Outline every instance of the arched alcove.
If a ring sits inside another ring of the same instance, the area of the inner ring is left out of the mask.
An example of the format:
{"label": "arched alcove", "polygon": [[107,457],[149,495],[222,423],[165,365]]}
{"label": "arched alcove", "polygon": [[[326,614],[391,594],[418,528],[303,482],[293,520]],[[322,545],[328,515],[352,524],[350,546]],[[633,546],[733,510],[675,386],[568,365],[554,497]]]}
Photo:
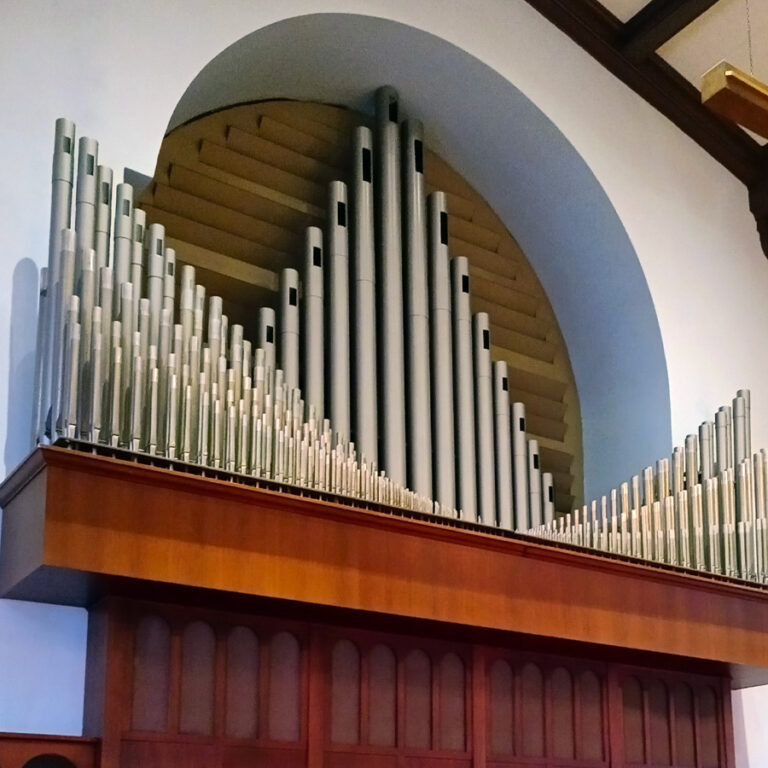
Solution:
{"label": "arched alcove", "polygon": [[595,496],[668,451],[671,443],[669,385],[660,329],[647,283],[631,243],[614,208],[589,167],[553,123],[510,82],[467,53],[437,37],[405,25],[376,18],[345,14],[316,14],[284,20],[247,35],[214,58],[192,82],[174,111],[169,130],[208,112],[238,103],[278,98],[320,101],[370,111],[370,95],[380,83],[396,85],[405,112],[425,121],[428,141],[488,202],[521,245],[548,294],[568,346],[582,410],[586,497]]}

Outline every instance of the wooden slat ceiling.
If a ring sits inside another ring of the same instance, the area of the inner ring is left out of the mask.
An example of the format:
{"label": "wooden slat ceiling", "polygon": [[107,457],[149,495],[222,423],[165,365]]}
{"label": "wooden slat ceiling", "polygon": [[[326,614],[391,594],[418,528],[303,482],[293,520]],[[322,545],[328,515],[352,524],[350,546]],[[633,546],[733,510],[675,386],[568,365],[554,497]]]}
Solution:
{"label": "wooden slat ceiling", "polygon": [[[728,46],[733,39],[733,30],[729,29],[714,37],[709,61],[691,81],[668,62],[674,59],[666,48],[670,41],[681,36],[704,15],[711,15],[728,4],[735,10],[735,0],[647,0],[644,4],[632,0],[532,0],[526,1],[570,37],[617,77],[674,123],[748,187],[751,212],[754,214],[764,253],[768,254],[768,150],[744,130],[718,117],[701,104],[698,76],[730,54],[721,46]],[[750,0],[753,15],[766,14],[765,0]],[[760,50],[765,37],[755,32],[752,43]],[[746,55],[746,14],[738,37],[743,40]],[[738,0],[743,13],[744,0]]]}
{"label": "wooden slat ceiling", "polygon": [[[278,271],[285,267],[300,268],[304,228],[324,224],[326,185],[332,179],[348,179],[352,128],[369,121],[364,116],[334,107],[306,103],[275,101],[230,108],[198,119],[171,132],[163,141],[153,181],[139,201],[151,220],[165,225],[169,244],[176,248],[178,261],[196,267],[198,280],[212,294],[222,295],[229,318],[243,325],[247,336],[254,339],[257,307],[268,304],[276,308]],[[540,440],[542,467],[554,473],[558,511],[569,511],[583,496],[581,420],[573,374],[565,345],[548,299],[517,243],[483,199],[441,158],[428,151],[425,160],[426,189],[446,191],[449,207],[450,253],[469,257],[474,311],[488,311],[491,321],[492,355],[510,364],[511,398],[526,403],[530,435]]]}

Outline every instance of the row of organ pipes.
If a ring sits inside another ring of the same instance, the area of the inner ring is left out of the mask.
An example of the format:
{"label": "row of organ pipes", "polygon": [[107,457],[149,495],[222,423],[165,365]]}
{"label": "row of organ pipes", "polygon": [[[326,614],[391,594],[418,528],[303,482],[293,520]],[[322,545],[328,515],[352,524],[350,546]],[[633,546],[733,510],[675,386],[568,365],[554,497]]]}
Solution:
{"label": "row of organ pipes", "polygon": [[351,182],[333,181],[329,186],[327,227],[307,227],[302,272],[287,268],[279,274],[279,312],[267,306],[257,309],[257,339],[245,340],[242,325],[228,323],[220,296],[207,297],[191,266],[183,265],[177,287],[176,252],[166,245],[163,225],[147,225],[145,212],[134,205],[132,186],[118,183],[113,197],[113,171],[98,163],[98,144],[91,138],[80,138],[75,172],[75,124],[62,118],[56,122],[48,267],[42,268],[35,381],[35,438],[38,442],[77,441],[108,446],[518,531],[554,521],[554,476],[540,471],[538,441],[526,437],[524,404],[510,402],[507,363],[491,360],[489,315],[471,312],[467,258],[449,255],[447,197],[439,191],[425,197],[423,127],[416,119],[399,122],[397,94],[389,86],[377,90],[376,127],[354,130]]}
{"label": "row of organ pipes", "polygon": [[751,442],[751,399],[749,390],[739,390],[731,405],[719,407],[712,420],[701,423],[696,434],[687,434],[683,446],[675,447],[670,458],[662,458],[608,494],[563,517],[533,527],[530,533],[549,539],[612,553],[764,584],[768,584],[768,454],[764,448],[753,453]]}

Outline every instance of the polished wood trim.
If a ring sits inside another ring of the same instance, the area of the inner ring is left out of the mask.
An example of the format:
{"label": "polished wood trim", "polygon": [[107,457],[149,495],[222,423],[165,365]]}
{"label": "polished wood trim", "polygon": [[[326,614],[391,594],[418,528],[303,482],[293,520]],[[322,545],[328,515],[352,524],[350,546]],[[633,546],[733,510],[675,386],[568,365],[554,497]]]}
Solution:
{"label": "polished wood trim", "polygon": [[[120,577],[142,583],[168,584],[413,619],[681,656],[750,667],[768,667],[768,593],[763,589],[557,547],[528,537],[485,534],[232,483],[61,448],[41,448],[45,470],[32,478],[43,478],[48,492],[44,499],[19,492],[7,503],[6,489],[18,486],[18,476],[0,488],[0,502],[6,503],[0,560],[0,581],[7,596],[47,600],[46,587],[33,580],[36,572],[47,569],[54,574],[86,573],[101,578]],[[24,519],[41,519],[37,532],[41,556],[8,576],[5,551],[13,551]]]}
{"label": "polished wood trim", "polygon": [[691,23],[717,2],[717,0],[651,0],[626,22],[622,31],[623,50],[632,60],[639,61],[647,57]]}

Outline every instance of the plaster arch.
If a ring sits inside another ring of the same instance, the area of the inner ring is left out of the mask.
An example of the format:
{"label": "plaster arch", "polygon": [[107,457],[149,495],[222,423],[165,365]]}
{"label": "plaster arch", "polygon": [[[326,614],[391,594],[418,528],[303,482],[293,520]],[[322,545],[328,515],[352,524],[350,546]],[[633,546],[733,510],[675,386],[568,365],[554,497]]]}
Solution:
{"label": "plaster arch", "polygon": [[173,112],[168,130],[211,111],[243,102],[277,98],[322,101],[371,112],[371,95],[377,86],[390,82],[400,92],[402,111],[425,122],[428,143],[482,194],[520,244],[548,294],[567,344],[579,395],[582,417],[586,498],[593,498],[669,451],[671,440],[669,381],[660,328],[645,275],[621,220],[589,166],[555,125],[515,85],[476,58],[437,36],[404,24],[370,16],[321,13],[285,19],[244,36],[212,59],[191,82]]}

